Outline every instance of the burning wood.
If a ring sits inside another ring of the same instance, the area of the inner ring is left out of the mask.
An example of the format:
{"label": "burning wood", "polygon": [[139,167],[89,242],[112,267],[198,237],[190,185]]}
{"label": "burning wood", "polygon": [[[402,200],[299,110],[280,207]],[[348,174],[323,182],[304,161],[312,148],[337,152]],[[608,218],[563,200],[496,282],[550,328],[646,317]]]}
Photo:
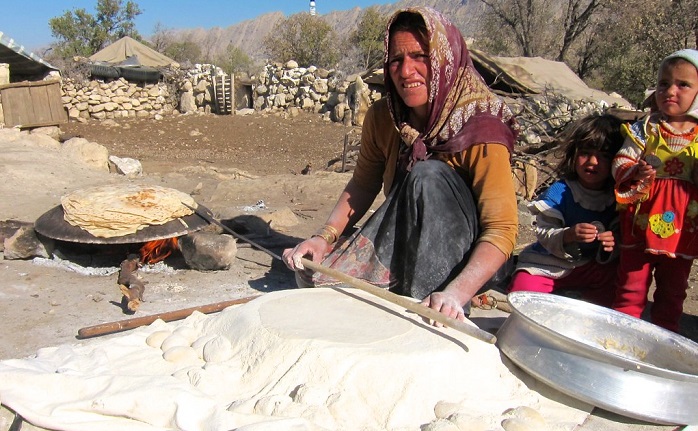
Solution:
{"label": "burning wood", "polygon": [[139,251],[140,261],[143,264],[153,264],[162,261],[172,254],[172,252],[178,249],[178,241],[176,236],[168,239],[150,241],[144,244]]}
{"label": "burning wood", "polygon": [[123,311],[133,313],[139,308],[140,304],[143,300],[143,295],[145,288],[145,282],[139,278],[136,272],[140,266],[141,258],[139,255],[131,254],[121,264],[117,282],[123,295],[122,304],[125,308]]}
{"label": "burning wood", "polygon": [[152,264],[165,260],[178,246],[178,242],[176,237],[166,239],[150,241],[144,244],[139,250],[138,254],[130,254],[120,265],[120,269],[117,282],[123,295],[122,304],[124,308],[124,312],[133,313],[137,311],[143,299],[143,295],[145,288],[145,282],[136,274],[142,264]]}

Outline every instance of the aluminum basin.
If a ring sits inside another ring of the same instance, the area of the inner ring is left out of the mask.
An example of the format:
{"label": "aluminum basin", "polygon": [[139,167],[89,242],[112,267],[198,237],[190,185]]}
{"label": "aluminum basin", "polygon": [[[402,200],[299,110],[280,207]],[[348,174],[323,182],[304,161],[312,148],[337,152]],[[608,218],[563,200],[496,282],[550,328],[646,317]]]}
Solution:
{"label": "aluminum basin", "polygon": [[510,360],[537,379],[565,394],[593,405],[629,417],[659,424],[698,425],[698,344],[686,338],[652,324],[616,311],[578,300],[555,295],[529,292],[513,292],[507,297],[513,311],[497,333],[497,346]]}

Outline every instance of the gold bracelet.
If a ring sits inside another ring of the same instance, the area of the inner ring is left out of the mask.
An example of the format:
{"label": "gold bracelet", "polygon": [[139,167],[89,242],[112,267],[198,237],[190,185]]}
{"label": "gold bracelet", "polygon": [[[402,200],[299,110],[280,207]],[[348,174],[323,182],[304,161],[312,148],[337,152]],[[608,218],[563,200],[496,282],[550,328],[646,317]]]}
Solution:
{"label": "gold bracelet", "polygon": [[332,242],[336,242],[339,238],[339,232],[334,226],[330,225],[324,225],[323,228],[323,230],[329,232],[334,237],[334,241]]}
{"label": "gold bracelet", "polygon": [[324,239],[329,244],[334,244],[338,239],[338,230],[330,225],[325,225],[317,232],[311,236],[311,238],[316,237],[320,237]]}

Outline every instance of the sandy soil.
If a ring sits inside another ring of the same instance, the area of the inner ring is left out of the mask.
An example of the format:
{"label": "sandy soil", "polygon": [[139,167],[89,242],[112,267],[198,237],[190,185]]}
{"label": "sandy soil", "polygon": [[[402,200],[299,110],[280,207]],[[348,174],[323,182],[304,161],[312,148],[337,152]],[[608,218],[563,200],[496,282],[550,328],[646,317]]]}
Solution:
{"label": "sandy soil", "polygon": [[[17,149],[0,143],[0,189],[4,198],[0,200],[0,221],[15,220],[31,222],[58,204],[62,195],[76,189],[99,184],[131,181],[161,185],[192,194],[199,203],[211,209],[218,219],[275,253],[309,235],[323,223],[351,173],[337,173],[347,127],[324,121],[317,115],[302,114],[294,118],[255,114],[248,116],[187,115],[166,117],[162,120],[124,120],[65,124],[61,128],[64,137],[80,136],[106,147],[111,155],[139,159],[144,167],[144,176],[135,180],[78,166],[49,149]],[[293,274],[272,256],[240,243],[236,262],[229,270],[204,272],[187,269],[180,256],[175,255],[142,276],[146,282],[145,301],[134,317],[123,312],[116,273],[105,275],[91,275],[46,261],[1,260],[0,265],[0,313],[3,317],[0,328],[4,342],[0,344],[0,359],[28,356],[44,346],[79,342],[76,336],[79,329],[98,324],[234,299],[294,286]],[[698,291],[693,287],[689,292],[683,321],[685,335],[698,340]],[[283,221],[269,226],[259,217],[276,213],[286,214]],[[532,239],[530,228],[523,225],[519,241],[523,244]],[[300,173],[310,163],[311,168],[308,176]],[[264,202],[265,209],[253,208],[260,201]],[[696,284],[695,274],[690,283]]]}

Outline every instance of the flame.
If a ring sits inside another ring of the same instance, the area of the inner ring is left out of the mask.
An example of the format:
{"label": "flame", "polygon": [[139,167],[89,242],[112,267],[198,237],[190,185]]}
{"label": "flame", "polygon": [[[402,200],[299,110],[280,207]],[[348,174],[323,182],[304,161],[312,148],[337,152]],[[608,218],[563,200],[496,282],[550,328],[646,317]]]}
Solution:
{"label": "flame", "polygon": [[139,250],[140,259],[141,263],[153,264],[161,261],[167,258],[178,246],[178,242],[176,237],[168,238],[169,239],[156,240],[145,243]]}

